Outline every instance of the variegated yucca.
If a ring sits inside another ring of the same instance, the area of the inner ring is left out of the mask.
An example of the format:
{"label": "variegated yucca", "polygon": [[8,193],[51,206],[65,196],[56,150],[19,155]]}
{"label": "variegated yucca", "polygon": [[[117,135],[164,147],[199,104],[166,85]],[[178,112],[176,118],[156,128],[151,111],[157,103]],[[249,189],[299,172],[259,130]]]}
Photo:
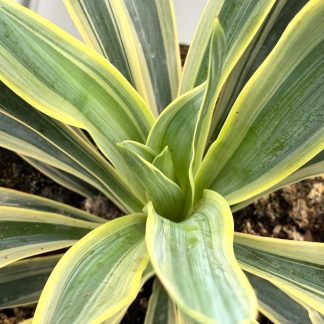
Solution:
{"label": "variegated yucca", "polygon": [[[181,69],[172,0],[65,0],[66,5],[86,44],[80,42],[39,16],[10,0],[0,0],[0,145],[16,152],[37,168],[65,186],[85,196],[100,192],[112,201],[127,215],[106,223],[101,218],[50,200],[2,188],[0,194],[0,306],[4,308],[39,301],[32,323],[118,323],[147,279],[156,275],[145,323],[253,323],[259,310],[277,323],[295,323],[322,322],[324,312],[324,243],[298,242],[234,233],[232,211],[239,210],[255,199],[286,184],[324,172],[324,0],[209,0],[189,51],[183,70]],[[63,256],[59,252],[43,257],[36,255],[71,247]]]}

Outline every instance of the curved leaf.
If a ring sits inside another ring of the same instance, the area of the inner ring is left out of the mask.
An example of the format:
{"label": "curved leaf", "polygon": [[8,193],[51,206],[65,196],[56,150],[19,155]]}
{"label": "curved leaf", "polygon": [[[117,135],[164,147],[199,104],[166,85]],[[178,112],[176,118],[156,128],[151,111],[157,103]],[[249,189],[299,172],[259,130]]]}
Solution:
{"label": "curved leaf", "polygon": [[177,324],[176,317],[176,311],[175,306],[169,297],[167,293],[159,281],[156,278],[153,285],[152,293],[151,297],[150,297],[146,314],[144,324]]}
{"label": "curved leaf", "polygon": [[174,182],[176,180],[173,163],[172,156],[168,147],[167,145],[161,152],[161,153],[156,156],[153,161],[152,164],[156,167],[165,175]]}
{"label": "curved leaf", "polygon": [[99,224],[75,219],[62,215],[46,212],[22,208],[2,206],[0,209],[0,268],[17,260],[51,251],[65,248],[71,246],[74,242],[82,237]]}
{"label": "curved leaf", "polygon": [[193,155],[193,142],[195,129],[198,115],[204,95],[205,86],[200,86],[193,90],[178,98],[167,107],[158,118],[150,132],[147,141],[147,145],[157,152],[162,152],[167,147],[171,154],[176,181],[185,193],[191,194],[187,202],[190,208],[192,201],[192,193],[193,187],[190,182],[189,171],[190,166]]}
{"label": "curved leaf", "polygon": [[26,155],[30,158],[37,159],[50,165],[73,175],[85,181],[102,192],[123,210],[140,210],[141,204],[127,191],[127,187],[115,170],[97,151],[94,147],[84,140],[84,135],[80,136],[74,129],[58,121],[51,118],[36,110],[7,87],[1,81],[0,86],[0,111],[1,119],[0,128],[1,132],[0,141],[1,145],[18,153]]}
{"label": "curved leaf", "polygon": [[208,46],[212,30],[212,23],[216,17],[219,19],[224,31],[226,42],[225,56],[223,69],[219,84],[222,86],[233,68],[250,43],[262,24],[275,2],[275,0],[262,0],[258,1],[252,0],[245,0],[241,1],[233,0],[210,0],[207,4],[187,56],[181,81],[179,94],[184,93],[206,80],[207,76],[207,69],[209,57],[208,52]]}
{"label": "curved leaf", "polygon": [[244,234],[235,234],[234,247],[235,255],[238,260],[240,265],[244,270],[268,280],[279,288],[284,290],[304,304],[308,305],[318,311],[324,314],[324,243],[319,243],[292,241],[270,238],[265,238]]}
{"label": "curved leaf", "polygon": [[275,2],[271,10],[248,46],[228,76],[220,93],[217,102],[210,131],[210,142],[213,142],[217,137],[237,97],[241,91],[244,85],[269,53],[277,41],[280,35],[289,22],[296,13],[296,1],[301,2],[306,0],[296,0],[293,2],[285,0],[280,0]]}
{"label": "curved leaf", "polygon": [[[208,68],[208,78],[207,85],[198,87],[175,100],[158,119],[150,133],[147,142],[147,144],[159,153],[166,145],[170,151],[173,161],[176,179],[185,193],[187,193],[185,215],[191,209],[194,191],[193,180],[193,174],[201,161],[208,135],[208,130],[212,115],[216,99],[215,95],[221,70],[223,58],[224,42],[225,42],[222,28],[217,18],[213,25],[213,30],[210,48],[210,60]],[[205,90],[204,95],[202,90]]]}
{"label": "curved leaf", "polygon": [[277,324],[287,324],[291,323],[302,324],[310,324],[312,323],[309,316],[308,310],[306,309],[287,294],[274,285],[268,281],[247,272],[246,274],[251,284],[256,291],[258,299],[259,310],[272,321]]}
{"label": "curved leaf", "polygon": [[144,324],[199,324],[190,318],[182,312],[172,300],[171,300],[166,291],[157,278],[155,280],[153,286],[152,294],[149,300],[148,307],[145,318]]}
{"label": "curved leaf", "polygon": [[252,321],[256,315],[256,299],[252,289],[243,273],[239,268],[232,249],[233,231],[233,224],[231,212],[225,200],[215,192],[206,190],[203,199],[193,215],[188,219],[180,223],[174,223],[158,215],[150,203],[148,207],[148,217],[146,233],[146,242],[151,262],[155,271],[168,293],[180,308],[182,312],[197,321],[205,323],[230,323],[242,321]]}
{"label": "curved leaf", "polygon": [[224,54],[226,46],[226,42],[223,29],[218,19],[215,19],[211,36],[209,54],[209,58],[206,90],[203,101],[200,108],[194,136],[194,160],[192,161],[193,173],[195,174],[201,163],[206,146],[210,126],[217,97],[218,92],[220,88],[219,81],[222,71],[224,60]]}
{"label": "curved leaf", "polygon": [[324,173],[324,151],[321,152],[299,169],[283,180],[277,184],[270,188],[249,199],[231,207],[232,211],[235,212],[247,206],[254,201],[285,186],[298,182],[307,178],[323,175]]}
{"label": "curved leaf", "polygon": [[155,158],[157,154],[154,150],[151,149],[147,146],[143,144],[133,141],[123,141],[122,144],[122,146],[130,151],[131,151],[150,163],[152,163]]}
{"label": "curved leaf", "polygon": [[66,5],[76,25],[86,42],[111,61],[143,96],[151,108],[156,114],[165,108],[177,94],[180,69],[180,59],[172,1],[149,0],[139,1],[111,0],[107,1],[77,0],[65,0]]}
{"label": "curved leaf", "polygon": [[70,125],[86,129],[94,139],[98,146],[113,164],[121,162],[118,150],[115,144],[124,140],[134,140],[144,143],[154,118],[142,99],[117,70],[105,59],[66,33],[29,10],[9,0],[0,0],[0,22],[2,26],[0,36],[0,77],[5,84],[25,100],[39,110],[48,115]]}
{"label": "curved leaf", "polygon": [[324,322],[324,315],[317,312],[312,309],[309,309],[309,315],[311,320],[313,324],[323,324]]}
{"label": "curved leaf", "polygon": [[[116,313],[104,321],[103,324],[117,324],[121,323],[122,319],[127,311],[132,302],[132,300],[130,300],[128,304],[121,310],[117,313]],[[142,274],[141,287],[143,287],[147,280],[149,280],[154,274],[154,272],[149,262],[147,266],[145,269]]]}
{"label": "curved leaf", "polygon": [[220,192],[231,204],[235,204],[247,199],[273,186],[299,168],[322,150],[324,141],[324,116],[321,99],[324,91],[324,58],[323,54],[324,46],[324,2],[310,1],[296,16],[289,25],[275,48],[246,85],[234,105],[219,136],[210,148],[196,177],[197,191],[197,201],[206,187]]}
{"label": "curved leaf", "polygon": [[168,178],[157,168],[142,157],[130,146],[128,142],[124,142],[118,145],[122,155],[131,172],[129,177],[133,176],[140,186],[139,190],[146,194],[147,201],[152,200],[158,211],[162,214],[173,219],[181,219],[183,216],[183,204],[184,196],[179,186],[174,182]]}
{"label": "curved leaf", "polygon": [[0,309],[29,304],[37,302],[43,288],[50,274],[62,255],[55,255],[53,256],[32,258],[19,261],[0,269]]}
{"label": "curved leaf", "polygon": [[123,310],[136,296],[140,288],[142,274],[148,264],[148,258],[145,247],[144,238],[146,216],[142,214],[134,214],[113,220],[91,232],[70,249],[59,262],[47,282],[40,299],[34,318],[34,323],[88,323],[93,322],[100,323]]}
{"label": "curved leaf", "polygon": [[37,211],[42,211],[52,213],[60,214],[71,217],[77,219],[92,222],[102,223],[106,221],[99,217],[85,212],[81,210],[59,202],[38,196],[21,192],[14,190],[0,187],[0,206],[7,206],[30,209]]}

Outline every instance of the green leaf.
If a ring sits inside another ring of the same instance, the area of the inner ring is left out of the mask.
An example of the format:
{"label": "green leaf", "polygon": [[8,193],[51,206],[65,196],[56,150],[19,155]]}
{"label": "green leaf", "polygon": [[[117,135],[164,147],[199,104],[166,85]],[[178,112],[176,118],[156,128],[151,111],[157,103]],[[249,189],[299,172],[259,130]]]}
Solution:
{"label": "green leaf", "polygon": [[174,182],[176,178],[174,170],[173,159],[172,161],[172,156],[168,147],[167,145],[162,151],[162,152],[155,157],[152,163],[155,167],[156,167],[165,175],[170,179]]}
{"label": "green leaf", "polygon": [[223,85],[229,74],[236,64],[241,56],[244,52],[259,29],[276,0],[262,0],[258,1],[252,0],[245,0],[241,1],[233,0],[210,0],[207,4],[187,56],[180,85],[180,94],[185,93],[207,79],[208,68],[208,46],[212,30],[212,23],[216,17],[219,19],[224,31],[226,42],[225,56],[223,69],[219,85]]}
{"label": "green leaf", "polygon": [[299,303],[277,287],[268,281],[249,273],[245,273],[256,292],[258,299],[259,310],[272,321],[275,323],[287,324],[291,323],[302,324],[311,324],[310,318],[307,310]]}
{"label": "green leaf", "polygon": [[323,324],[324,322],[324,315],[317,312],[312,309],[309,309],[309,315],[313,324]]}
{"label": "green leaf", "polygon": [[130,176],[134,177],[135,181],[137,181],[139,185],[138,189],[145,193],[148,201],[152,201],[157,210],[166,217],[178,220],[183,217],[183,202],[184,196],[179,186],[174,182],[165,176],[161,171],[138,154],[137,150],[133,150],[131,146],[128,145],[128,142],[119,144],[120,151],[130,171]]}
{"label": "green leaf", "polygon": [[324,244],[320,243],[293,241],[279,239],[259,237],[245,234],[235,234],[234,247],[235,255],[242,269],[269,281],[290,294],[290,295],[313,308],[319,312],[324,313]]}
{"label": "green leaf", "polygon": [[172,1],[148,0],[137,1],[115,0],[103,1],[81,0],[65,0],[66,5],[75,23],[86,43],[110,60],[123,74],[141,94],[156,115],[167,106],[177,94],[180,71],[180,59],[175,21]]}
{"label": "green leaf", "polygon": [[140,210],[142,206],[134,196],[127,190],[127,186],[116,172],[116,170],[98,153],[96,149],[91,145],[72,128],[62,123],[51,118],[36,110],[2,83],[0,81],[0,145],[16,152],[41,161],[81,179],[101,191],[123,210]]}
{"label": "green leaf", "polygon": [[92,229],[98,226],[98,224],[72,218],[58,214],[40,211],[23,208],[0,206],[0,268],[13,262],[23,258],[65,248],[71,246],[76,241],[82,237]]}
{"label": "green leaf", "polygon": [[213,26],[213,21],[218,18],[219,14],[224,3],[224,0],[212,0],[207,3],[191,44],[188,51],[185,62],[181,78],[179,89],[179,95],[183,94],[195,88],[195,86],[203,82],[207,79],[209,54],[209,44]]}
{"label": "green leaf", "polygon": [[233,212],[237,211],[247,206],[254,201],[285,186],[298,182],[307,178],[323,175],[324,173],[324,151],[322,151],[299,169],[283,180],[272,187],[254,196],[243,202],[233,206],[231,208]]}
{"label": "green leaf", "polygon": [[232,248],[233,240],[233,221],[229,207],[224,199],[216,193],[206,190],[203,199],[192,216],[188,219],[180,223],[174,223],[158,215],[150,203],[148,207],[148,215],[146,234],[146,242],[151,262],[156,273],[168,293],[184,314],[199,322],[208,323],[234,323],[242,321],[253,321],[256,315],[256,299],[253,291],[246,278],[236,262]]}
{"label": "green leaf", "polygon": [[213,25],[213,29],[212,40],[210,46],[210,59],[207,85],[198,87],[175,100],[159,117],[156,123],[150,133],[147,142],[148,146],[152,147],[155,151],[160,152],[166,145],[171,153],[176,179],[185,193],[187,193],[185,215],[191,209],[194,191],[193,182],[193,174],[201,161],[208,135],[208,131],[214,106],[216,101],[216,91],[221,70],[224,46],[224,37],[222,29],[218,20],[216,19]]}
{"label": "green leaf", "polygon": [[134,140],[140,142],[145,142],[149,129],[154,121],[154,117],[140,96],[116,69],[104,58],[71,36],[27,9],[9,0],[0,0],[0,22],[2,26],[0,36],[0,78],[10,88],[30,104],[44,113],[63,122],[73,126],[86,129],[93,138],[100,149],[115,166],[119,167],[121,160],[116,144],[124,140]]}
{"label": "green leaf", "polygon": [[[127,311],[132,302],[133,301],[129,301],[129,304],[128,304],[121,310],[117,313],[116,313],[104,321],[103,324],[119,324]],[[142,274],[141,286],[142,288],[147,281],[147,280],[151,278],[154,274],[153,270],[149,262],[147,266],[145,269]]]}
{"label": "green leaf", "polygon": [[168,295],[166,291],[157,278],[156,278],[154,282],[153,287],[152,294],[149,300],[148,307],[146,313],[145,320],[144,324],[197,324],[199,323],[193,320],[183,313],[171,299]]}
{"label": "green leaf", "polygon": [[158,118],[155,124],[151,130],[147,140],[147,145],[157,152],[162,152],[167,147],[171,154],[176,181],[185,193],[186,193],[190,196],[187,203],[192,204],[191,192],[193,189],[192,180],[190,179],[189,172],[191,161],[193,157],[193,145],[194,133],[197,121],[198,114],[204,95],[205,86],[200,86],[193,90],[178,98],[165,109]]}
{"label": "green leaf", "polygon": [[149,147],[144,144],[139,143],[134,141],[123,141],[123,147],[127,148],[128,150],[133,152],[135,153],[150,163],[152,163],[155,158],[157,154],[154,150],[150,149]]}
{"label": "green leaf", "polygon": [[213,28],[210,42],[209,59],[206,90],[203,101],[200,108],[194,136],[194,159],[192,162],[193,174],[195,174],[201,163],[206,146],[207,139],[215,105],[216,103],[219,87],[219,81],[223,65],[225,48],[226,43],[223,29],[218,19],[213,22]]}
{"label": "green leaf", "polygon": [[324,89],[323,77],[324,73],[324,35],[322,31],[324,27],[324,2],[310,1],[296,16],[286,30],[275,48],[245,86],[235,103],[219,136],[209,150],[196,177],[197,193],[197,202],[205,188],[210,188],[219,192],[232,204],[236,204],[266,190],[282,180],[299,168],[322,150],[324,141],[324,116],[321,99]]}
{"label": "green leaf", "polygon": [[176,310],[174,304],[161,284],[158,279],[155,279],[153,286],[152,294],[149,300],[148,306],[147,310],[144,324],[177,324],[176,317]]}
{"label": "green leaf", "polygon": [[32,324],[33,318],[29,318],[31,319],[27,319],[20,322],[20,324]]}
{"label": "green leaf", "polygon": [[19,261],[0,269],[0,309],[13,307],[22,305],[31,304],[37,302],[43,288],[50,274],[62,255],[56,255],[52,256],[31,258]]}
{"label": "green leaf", "polygon": [[292,1],[280,0],[275,2],[271,10],[255,35],[249,45],[241,56],[233,69],[230,73],[221,91],[217,100],[217,105],[213,117],[212,125],[210,131],[210,142],[214,141],[217,137],[237,97],[241,91],[244,85],[255,71],[257,67],[261,64],[274,46],[278,40],[284,29],[292,18],[293,17],[292,13],[296,14],[296,1],[300,2],[301,0]]}
{"label": "green leaf", "polygon": [[93,222],[101,223],[105,222],[105,220],[97,216],[88,213],[81,210],[59,202],[34,195],[25,193],[18,191],[0,187],[0,206],[8,206],[33,210],[38,211],[43,211],[47,213],[54,213],[64,215],[73,218],[86,221]]}
{"label": "green leaf", "polygon": [[93,322],[100,323],[123,310],[136,296],[141,286],[141,278],[148,262],[144,239],[146,215],[141,214],[134,214],[116,219],[102,226],[91,232],[71,248],[61,259],[48,280],[41,296],[34,318],[34,323],[89,323]]}

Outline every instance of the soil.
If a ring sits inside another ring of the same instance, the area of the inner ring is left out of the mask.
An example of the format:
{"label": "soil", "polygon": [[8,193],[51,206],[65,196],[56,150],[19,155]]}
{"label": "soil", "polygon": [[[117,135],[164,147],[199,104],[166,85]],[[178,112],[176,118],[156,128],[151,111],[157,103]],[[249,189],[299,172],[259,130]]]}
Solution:
{"label": "soil", "polygon": [[263,198],[234,214],[235,220],[235,231],[264,236],[268,236],[285,239],[324,242],[324,178],[318,177],[313,179],[308,179],[281,189]]}

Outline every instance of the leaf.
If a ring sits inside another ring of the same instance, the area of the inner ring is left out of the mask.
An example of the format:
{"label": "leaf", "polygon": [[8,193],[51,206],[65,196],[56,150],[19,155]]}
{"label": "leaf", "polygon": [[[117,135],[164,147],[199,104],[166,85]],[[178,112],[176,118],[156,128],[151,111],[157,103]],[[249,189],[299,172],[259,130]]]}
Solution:
{"label": "leaf", "polygon": [[37,109],[48,115],[72,126],[86,129],[93,138],[100,149],[113,164],[118,167],[121,160],[116,144],[124,140],[133,140],[144,143],[149,130],[155,119],[139,95],[124,78],[109,62],[74,38],[29,10],[9,0],[0,0],[0,22],[2,26],[0,36],[0,78],[12,90]]}
{"label": "leaf", "polygon": [[318,176],[324,174],[324,151],[322,151],[299,169],[283,180],[267,190],[262,192],[257,195],[252,197],[245,201],[236,205],[232,206],[232,211],[235,212],[247,206],[254,201],[285,186],[298,182],[307,178]]}
{"label": "leaf", "polygon": [[235,66],[230,73],[219,95],[216,106],[210,131],[210,142],[213,142],[217,137],[237,97],[245,84],[258,67],[264,60],[276,43],[285,28],[295,13],[296,2],[301,0],[297,0],[293,2],[285,0],[280,0],[275,2],[271,10],[250,43],[241,56]]}
{"label": "leaf", "polygon": [[0,81],[0,145],[16,152],[41,161],[81,179],[101,191],[123,210],[140,210],[142,206],[134,196],[127,190],[127,186],[122,180],[115,170],[97,151],[94,147],[84,140],[84,136],[80,137],[75,130],[68,126],[47,116],[36,110],[2,83]]}
{"label": "leaf", "polygon": [[324,244],[320,243],[293,241],[279,239],[258,237],[245,234],[235,234],[234,247],[235,255],[242,269],[269,281],[290,294],[292,297],[297,298],[301,302],[313,308],[319,312],[324,313]]}
{"label": "leaf", "polygon": [[166,291],[157,278],[156,278],[154,282],[153,287],[152,294],[149,300],[148,307],[146,313],[145,320],[144,324],[198,324],[198,322],[194,321],[180,311],[176,304],[171,300]]}
{"label": "leaf", "polygon": [[309,315],[311,319],[312,323],[317,324],[323,324],[324,322],[324,315],[317,312],[311,309],[309,309]]}
{"label": "leaf", "polygon": [[156,156],[153,161],[152,164],[156,167],[165,175],[174,182],[176,178],[173,164],[172,156],[168,147],[167,145],[161,152],[161,153]]}
{"label": "leaf", "polygon": [[208,55],[208,46],[212,30],[212,23],[216,17],[218,18],[224,30],[226,42],[226,46],[224,64],[222,74],[220,80],[221,87],[241,56],[250,43],[262,24],[275,2],[275,0],[262,0],[258,1],[250,0],[239,1],[235,0],[210,0],[207,4],[187,56],[181,80],[179,93],[182,94],[186,92],[205,81],[207,77]]}
{"label": "leaf", "polygon": [[33,320],[33,318],[29,318],[31,319],[27,319],[20,322],[20,324],[32,324]]}
{"label": "leaf", "polygon": [[[133,301],[129,301],[129,305],[128,303],[122,310],[117,313],[116,313],[104,321],[103,324],[117,324],[121,323],[122,320],[132,302]],[[149,262],[147,266],[145,269],[142,274],[141,287],[145,286],[144,285],[154,274],[153,270]]]}
{"label": "leaf", "polygon": [[208,130],[216,100],[215,95],[221,70],[223,55],[224,43],[225,41],[222,29],[218,20],[216,19],[213,25],[213,31],[210,49],[211,55],[208,70],[208,78],[207,85],[198,87],[175,100],[159,117],[152,129],[147,140],[147,145],[153,148],[157,152],[162,151],[163,147],[168,147],[172,157],[176,180],[187,195],[186,202],[185,215],[189,212],[192,206],[192,202],[194,193],[193,178],[193,174],[201,161],[205,146],[208,134]]}
{"label": "leaf", "polygon": [[43,288],[50,274],[62,255],[56,255],[52,256],[31,258],[19,261],[0,269],[0,309],[13,307],[22,305],[31,304],[37,302]]}
{"label": "leaf", "polygon": [[140,93],[156,115],[166,107],[177,94],[180,71],[180,58],[173,6],[171,1],[150,0],[138,1],[112,0],[107,1],[71,0],[66,0],[65,3],[76,25],[87,44],[91,46],[111,61]]}
{"label": "leaf", "polygon": [[[189,171],[191,160],[193,157],[193,145],[194,133],[197,121],[198,114],[204,95],[205,86],[201,86],[174,100],[160,115],[150,132],[147,141],[147,145],[155,151],[158,152],[162,152],[167,147],[172,157],[173,167],[176,179],[176,181],[185,193],[189,194],[193,190],[192,185],[190,182]],[[191,206],[191,196],[188,202]]]}
{"label": "leaf", "polygon": [[100,323],[113,315],[117,314],[135,298],[141,286],[141,278],[148,262],[144,240],[145,224],[146,216],[142,214],[134,214],[113,220],[91,232],[70,249],[61,259],[48,280],[41,296],[34,318],[34,323],[88,323],[93,322]]}
{"label": "leaf", "polygon": [[51,166],[43,162],[27,157],[20,155],[20,157],[39,171],[60,185],[68,189],[77,193],[85,198],[94,196],[98,194],[98,191],[88,184],[82,180],[66,172]]}
{"label": "leaf", "polygon": [[256,292],[258,299],[259,310],[274,323],[281,323],[283,324],[296,323],[302,324],[311,323],[307,309],[306,309],[287,294],[268,281],[249,273],[245,273]]}
{"label": "leaf", "polygon": [[41,211],[37,211],[25,208],[1,206],[0,209],[0,268],[13,262],[27,257],[65,248],[70,246],[87,233],[99,224],[75,219],[62,215]]}
{"label": "leaf", "polygon": [[[229,201],[230,205],[239,203],[266,190],[281,181],[303,165],[323,149],[324,137],[324,116],[322,104],[324,66],[323,62],[324,36],[322,32],[324,25],[324,2],[310,1],[291,22],[278,43],[271,53],[246,85],[237,99],[230,113],[218,138],[212,145],[208,152],[196,177],[197,193],[197,202],[205,188],[210,188],[219,192]],[[286,63],[289,56],[289,64]]]}
{"label": "leaf", "polygon": [[154,150],[151,149],[147,146],[143,144],[133,141],[123,141],[123,147],[124,147],[140,156],[141,157],[145,160],[151,163],[152,163],[155,158],[157,154]]}
{"label": "leaf", "polygon": [[193,215],[188,219],[179,223],[174,223],[158,215],[150,203],[148,207],[148,216],[146,232],[146,242],[152,265],[157,275],[170,296],[178,306],[182,312],[198,322],[209,323],[219,322],[224,323],[234,323],[242,321],[252,321],[256,315],[256,299],[253,291],[243,273],[236,262],[232,248],[233,230],[232,216],[229,207],[224,199],[216,193],[206,190],[203,199]]}
{"label": "leaf", "polygon": [[105,220],[97,216],[88,213],[81,210],[65,204],[52,200],[35,195],[29,194],[14,190],[0,187],[0,206],[8,206],[33,210],[38,211],[43,211],[49,213],[54,213],[63,215],[71,217],[77,219],[92,222],[102,223],[106,221]]}
{"label": "leaf", "polygon": [[167,293],[159,281],[155,279],[153,286],[152,294],[149,300],[148,307],[145,318],[144,324],[177,324],[176,317],[176,311],[175,306],[169,298]]}
{"label": "leaf", "polygon": [[157,210],[167,217],[175,219],[181,219],[183,216],[183,194],[179,186],[174,182],[168,178],[158,169],[152,164],[147,161],[128,145],[128,142],[119,144],[120,151],[124,159],[130,170],[130,174],[139,184],[138,190],[140,190],[145,193],[148,201],[152,200]]}
{"label": "leaf", "polygon": [[206,90],[203,101],[200,108],[194,136],[194,158],[192,161],[193,174],[195,174],[201,163],[205,149],[211,122],[219,88],[219,81],[221,74],[223,65],[225,48],[226,42],[223,29],[218,19],[213,22],[213,28],[210,43],[210,48]]}
{"label": "leaf", "polygon": [[209,43],[213,27],[213,21],[218,18],[219,14],[224,3],[224,0],[218,1],[214,0],[208,1],[201,18],[193,39],[188,51],[183,69],[183,70],[179,87],[179,95],[186,93],[207,79],[209,54]]}

